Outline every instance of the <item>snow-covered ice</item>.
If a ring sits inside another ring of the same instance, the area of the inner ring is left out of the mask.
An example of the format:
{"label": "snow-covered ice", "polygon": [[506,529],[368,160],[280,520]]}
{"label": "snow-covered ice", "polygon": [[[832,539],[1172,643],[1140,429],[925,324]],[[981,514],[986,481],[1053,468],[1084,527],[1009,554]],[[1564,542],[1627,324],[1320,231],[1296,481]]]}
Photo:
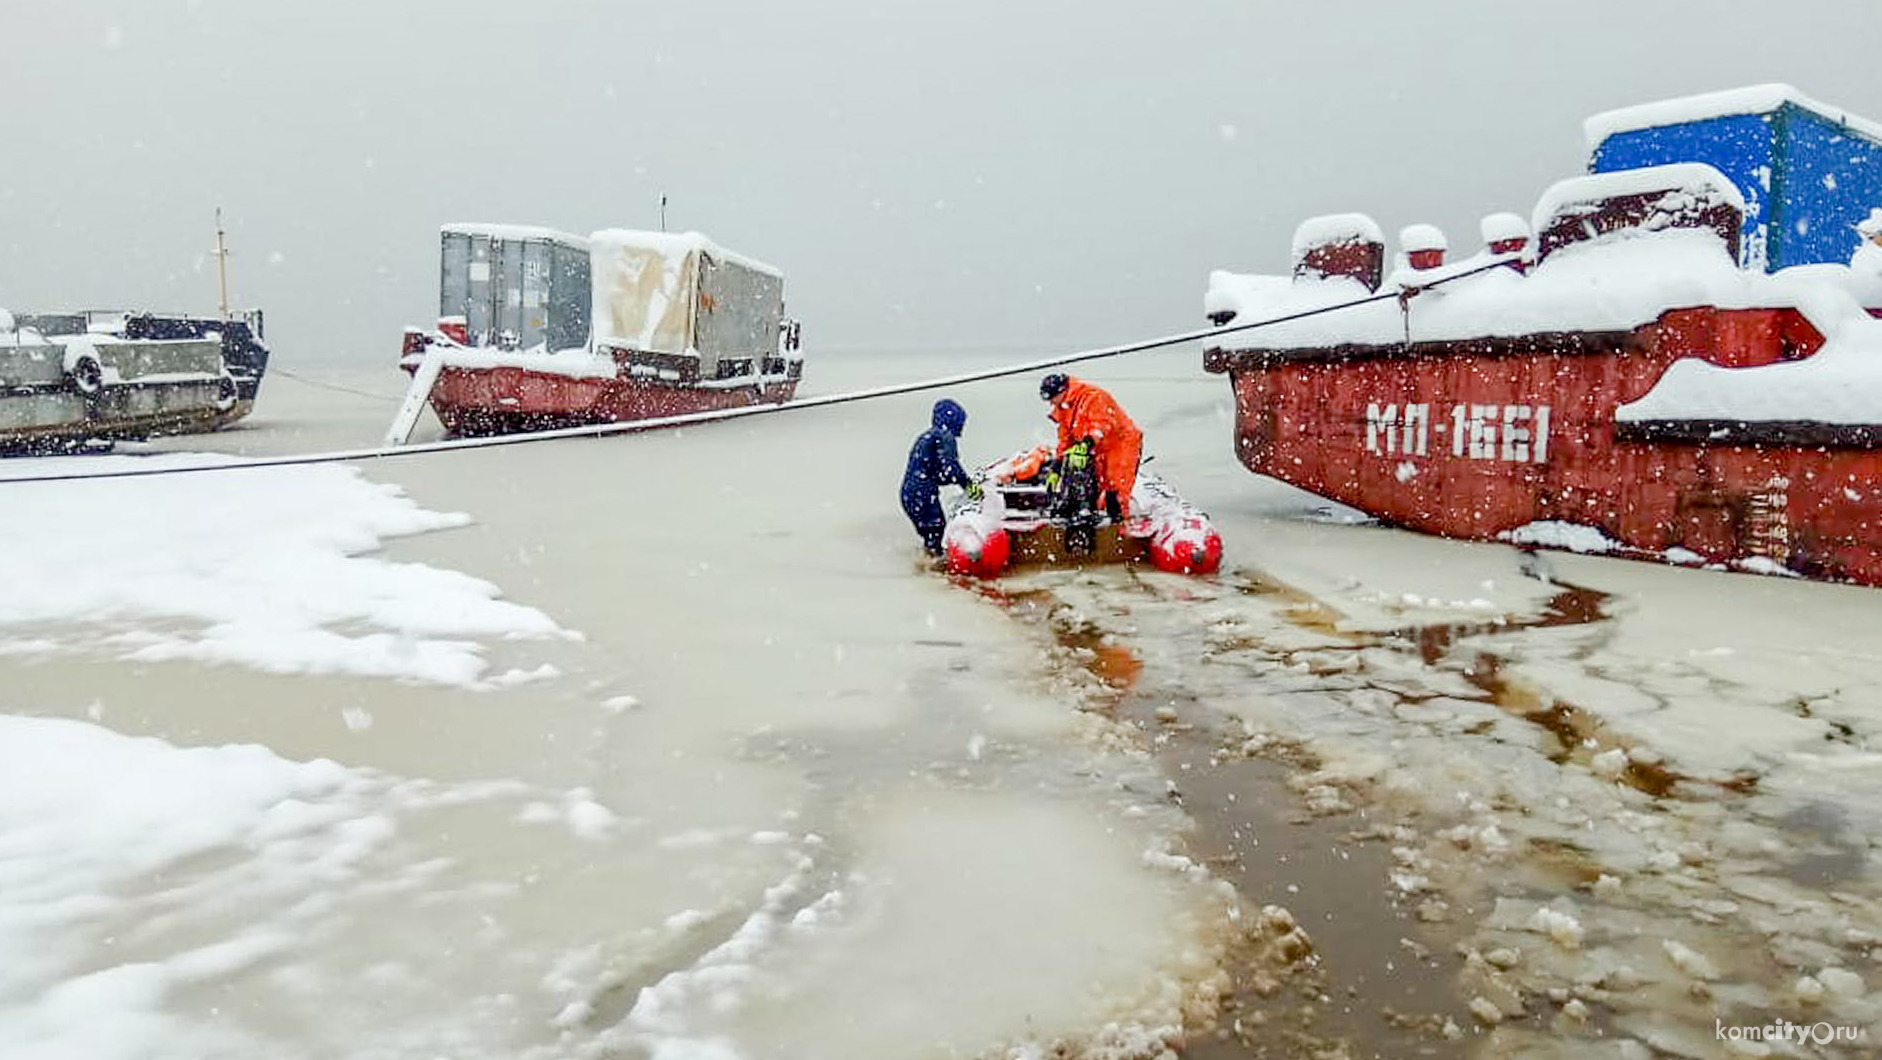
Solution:
{"label": "snow-covered ice", "polygon": [[[388,539],[465,526],[468,515],[424,511],[394,487],[371,482],[349,467],[323,465],[81,482],[5,484],[12,501],[0,508],[0,579],[9,589],[0,599],[0,630],[60,629],[49,650],[105,650],[129,659],[232,663],[285,673],[350,673],[474,686],[487,668],[476,639],[567,635],[540,610],[501,600],[494,585],[462,574],[421,564],[389,562],[374,555]],[[6,473],[144,471],[207,462],[193,457],[50,458],[0,469]]]}

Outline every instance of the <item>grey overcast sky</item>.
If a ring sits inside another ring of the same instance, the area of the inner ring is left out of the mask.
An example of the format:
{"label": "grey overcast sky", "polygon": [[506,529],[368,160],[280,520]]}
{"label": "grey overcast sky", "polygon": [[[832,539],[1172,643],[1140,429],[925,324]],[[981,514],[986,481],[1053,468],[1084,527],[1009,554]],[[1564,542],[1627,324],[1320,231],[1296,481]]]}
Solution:
{"label": "grey overcast sky", "polygon": [[437,226],[454,220],[541,224],[580,234],[602,227],[657,227],[659,195],[670,197],[669,223],[781,267],[809,348],[992,347],[1053,352],[1199,327],[1207,270],[1283,271],[1292,228],[1311,214],[1364,210],[1390,233],[1413,221],[1439,224],[1459,251],[1474,249],[1482,213],[1529,210],[1546,185],[1583,169],[1582,118],[1617,106],[1775,80],[1869,117],[1882,118],[1882,3],[1877,0],[1430,0],[1426,3],[1052,0],[704,2],[621,0],[0,0],[0,151],[0,304],[19,311],[72,307],[214,308],[213,210],[225,210],[235,301],[267,310],[271,344],[292,362],[395,357],[400,327],[436,316]]}

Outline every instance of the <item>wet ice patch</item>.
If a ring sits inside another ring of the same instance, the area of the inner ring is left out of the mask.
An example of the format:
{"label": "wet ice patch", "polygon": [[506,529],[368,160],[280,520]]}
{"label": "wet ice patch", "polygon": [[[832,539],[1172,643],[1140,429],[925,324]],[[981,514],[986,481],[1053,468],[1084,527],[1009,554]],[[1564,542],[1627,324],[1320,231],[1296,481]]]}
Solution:
{"label": "wet ice patch", "polygon": [[[541,611],[500,600],[496,586],[460,573],[369,556],[388,539],[467,525],[468,516],[425,511],[393,487],[370,482],[351,467],[321,465],[85,481],[9,484],[10,503],[0,507],[0,538],[13,544],[0,552],[0,626],[104,627],[104,634],[8,641],[9,651],[103,649],[135,660],[229,663],[282,673],[344,673],[475,686],[487,667],[478,638],[567,636]],[[201,457],[84,459],[87,471],[188,465]],[[503,683],[554,676],[540,669],[504,674]]]}
{"label": "wet ice patch", "polygon": [[[596,1045],[642,1050],[655,1056],[906,1056],[909,1042],[928,1043],[933,1054],[986,1055],[988,1043],[1008,1042],[1013,1056],[1082,1054],[1051,1049],[1081,1035],[1119,1046],[1115,1054],[1093,1047],[1088,1055],[1157,1056],[1184,1022],[1192,988],[1215,969],[1220,896],[1191,877],[1203,871],[1184,858],[1148,856],[1118,828],[1077,805],[1050,806],[1002,795],[931,791],[886,797],[857,831],[857,861],[841,868],[812,836],[794,847],[792,866],[718,945],[640,992],[625,1020]],[[672,926],[692,929],[705,921],[685,910]]]}

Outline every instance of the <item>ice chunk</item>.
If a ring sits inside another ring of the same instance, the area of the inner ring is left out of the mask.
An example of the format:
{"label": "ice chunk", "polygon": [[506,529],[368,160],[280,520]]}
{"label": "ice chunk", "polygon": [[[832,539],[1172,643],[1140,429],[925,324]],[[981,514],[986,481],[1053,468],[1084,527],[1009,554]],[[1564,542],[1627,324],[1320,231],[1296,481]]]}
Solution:
{"label": "ice chunk", "polygon": [[1820,1003],[1825,995],[1825,988],[1821,981],[1812,976],[1806,975],[1799,978],[1794,988],[1797,999],[1803,1004],[1812,1005]]}
{"label": "ice chunk", "polygon": [[1658,752],[1646,746],[1635,746],[1627,750],[1627,757],[1630,763],[1649,766],[1660,764],[1663,760],[1663,756]]}
{"label": "ice chunk", "polygon": [[1270,904],[1263,907],[1260,914],[1260,923],[1263,928],[1277,934],[1284,934],[1292,930],[1297,926],[1297,922],[1291,911],[1280,905]]}
{"label": "ice chunk", "polygon": [[1572,915],[1546,907],[1539,907],[1528,921],[1528,929],[1548,935],[1559,945],[1567,949],[1580,949],[1584,935],[1584,929],[1580,921]]}
{"label": "ice chunk", "polygon": [[595,801],[587,791],[579,789],[569,794],[565,809],[565,819],[572,832],[580,838],[593,840],[607,837],[619,819],[610,809]]}
{"label": "ice chunk", "polygon": [[709,915],[699,910],[689,908],[669,916],[664,920],[663,925],[667,930],[675,932],[687,932],[710,921]]}
{"label": "ice chunk", "polygon": [[1717,979],[1719,974],[1715,967],[1705,956],[1677,941],[1669,939],[1663,941],[1662,947],[1671,962],[1684,973],[1698,981],[1711,981]]}
{"label": "ice chunk", "polygon": [[1603,554],[1620,550],[1622,546],[1596,527],[1557,521],[1540,521],[1527,524],[1497,534],[1498,538],[1517,545],[1533,545],[1591,554]]}
{"label": "ice chunk", "polygon": [[1613,748],[1594,755],[1590,764],[1595,773],[1605,778],[1614,779],[1622,775],[1627,767],[1628,759],[1626,752],[1619,748]]}
{"label": "ice chunk", "polygon": [[1468,1004],[1468,1008],[1475,1017],[1486,1025],[1494,1026],[1501,1023],[1503,1019],[1503,1013],[1494,1003],[1482,996],[1475,996]]}
{"label": "ice chunk", "polygon": [[1861,998],[1866,991],[1866,985],[1861,977],[1855,973],[1839,967],[1827,967],[1818,972],[1817,978],[1830,993],[1846,998]]}

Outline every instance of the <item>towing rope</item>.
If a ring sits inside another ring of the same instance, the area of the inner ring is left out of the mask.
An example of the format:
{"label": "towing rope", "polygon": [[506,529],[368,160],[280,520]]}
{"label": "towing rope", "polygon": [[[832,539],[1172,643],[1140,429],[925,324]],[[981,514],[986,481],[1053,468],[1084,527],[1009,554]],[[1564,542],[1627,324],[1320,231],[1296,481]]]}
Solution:
{"label": "towing rope", "polygon": [[367,398],[377,401],[397,405],[403,400],[402,396],[396,396],[349,387],[319,380],[284,369],[276,368],[272,373],[315,388]]}
{"label": "towing rope", "polygon": [[[12,477],[0,477],[0,484],[113,479],[362,461],[575,438],[602,437],[822,407],[939,389],[1131,354],[1304,319],[1405,297],[1402,291],[1392,290],[1353,300],[1256,321],[1205,328],[1116,346],[1105,347],[998,368],[783,402],[640,420],[397,446],[388,446],[206,464]],[[1509,264],[1501,258],[1478,267],[1446,275],[1410,290],[1425,290]]]}

